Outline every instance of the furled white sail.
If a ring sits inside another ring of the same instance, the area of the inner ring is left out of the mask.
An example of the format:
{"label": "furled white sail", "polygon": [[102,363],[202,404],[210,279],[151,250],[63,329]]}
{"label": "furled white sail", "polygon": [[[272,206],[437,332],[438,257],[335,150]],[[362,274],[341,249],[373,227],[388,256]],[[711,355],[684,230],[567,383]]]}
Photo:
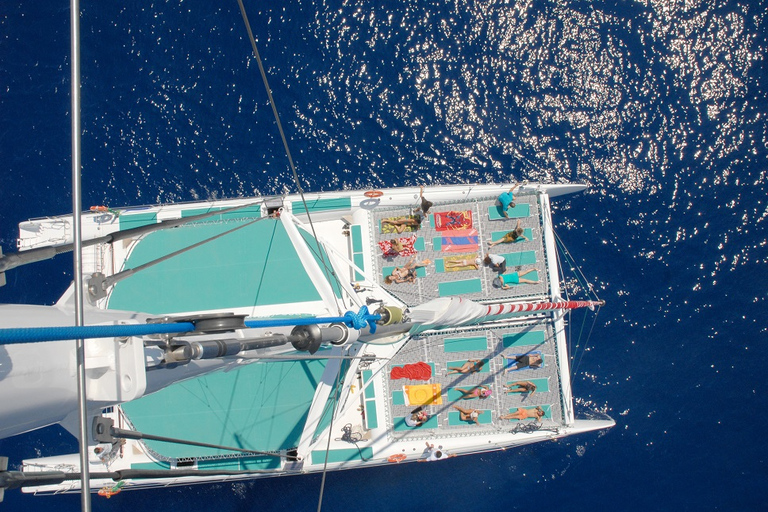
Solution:
{"label": "furled white sail", "polygon": [[482,305],[460,297],[442,297],[430,301],[424,304],[411,308],[410,316],[415,325],[411,331],[411,335],[430,329],[451,326],[459,326],[497,320],[521,314],[551,310],[574,309],[602,305],[602,302],[586,301],[559,301],[535,303],[517,303]]}

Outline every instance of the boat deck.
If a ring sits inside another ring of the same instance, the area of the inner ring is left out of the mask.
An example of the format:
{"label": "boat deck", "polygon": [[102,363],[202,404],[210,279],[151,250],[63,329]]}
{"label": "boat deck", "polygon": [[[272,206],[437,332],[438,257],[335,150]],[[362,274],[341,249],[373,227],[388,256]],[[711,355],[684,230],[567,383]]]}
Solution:
{"label": "boat deck", "polygon": [[[525,193],[515,196],[516,206],[508,211],[511,218],[504,218],[496,204],[496,197],[447,204],[435,203],[418,229],[409,227],[399,235],[392,227],[382,223],[383,219],[395,219],[412,214],[408,207],[378,208],[373,212],[370,226],[376,278],[390,293],[410,306],[420,304],[437,297],[458,296],[478,301],[490,300],[495,301],[541,296],[548,290],[548,283],[538,193]],[[539,284],[520,284],[505,290],[492,286],[497,273],[481,263],[478,269],[472,266],[476,258],[483,259],[489,252],[506,257],[507,273],[535,268],[537,272],[524,276],[531,280],[539,280]],[[427,259],[431,262],[418,270],[415,282],[387,285],[384,281],[394,268],[408,263],[412,259],[417,263]],[[511,243],[502,243],[490,248],[487,240],[499,240],[516,226],[518,219],[527,239]],[[403,255],[385,252],[380,246],[398,237],[407,245]],[[458,260],[466,260],[471,265],[454,267]]]}
{"label": "boat deck", "polygon": [[[543,425],[564,424],[555,339],[551,320],[543,319],[509,327],[492,329],[470,329],[457,332],[424,335],[409,342],[376,377],[382,379],[386,397],[386,417],[388,437],[391,441],[411,441],[421,439],[463,437],[510,430],[516,426],[518,420],[503,420],[498,417],[520,408],[540,406],[546,411]],[[427,363],[432,369],[429,380],[392,379],[391,368],[419,362]],[[510,356],[540,353],[545,364],[539,368],[525,368],[507,372],[501,355]],[[423,426],[408,428],[403,419],[422,403],[428,403],[424,408],[431,417]],[[486,361],[481,370],[473,373],[449,373],[449,369],[459,367],[469,359],[478,359]],[[506,393],[504,386],[518,381],[529,381],[536,385],[536,393]],[[462,393],[455,388],[468,390],[481,385],[488,386],[492,391],[491,397],[462,399]],[[467,409],[480,410],[479,424],[461,420],[454,405]],[[367,377],[374,377],[369,371]]]}

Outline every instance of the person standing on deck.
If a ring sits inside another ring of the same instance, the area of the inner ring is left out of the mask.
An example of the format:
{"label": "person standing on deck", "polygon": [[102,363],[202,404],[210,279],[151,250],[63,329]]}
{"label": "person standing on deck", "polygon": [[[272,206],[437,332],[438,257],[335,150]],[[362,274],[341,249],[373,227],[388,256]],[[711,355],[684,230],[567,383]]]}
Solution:
{"label": "person standing on deck", "polygon": [[418,215],[422,217],[426,216],[430,209],[433,205],[433,203],[425,198],[423,194],[424,186],[420,186],[420,205],[412,211],[414,215]]}
{"label": "person standing on deck", "polygon": [[448,458],[455,457],[455,454],[450,454],[443,450],[443,446],[439,446],[436,448],[432,443],[431,445],[427,440],[426,444],[427,448],[424,453],[425,458],[421,459],[418,459],[418,462],[426,462],[440,460]]}

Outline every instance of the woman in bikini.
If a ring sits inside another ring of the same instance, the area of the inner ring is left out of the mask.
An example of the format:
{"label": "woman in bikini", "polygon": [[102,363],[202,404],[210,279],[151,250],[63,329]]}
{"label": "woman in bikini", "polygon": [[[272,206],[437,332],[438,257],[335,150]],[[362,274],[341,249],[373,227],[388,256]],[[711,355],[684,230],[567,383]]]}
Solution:
{"label": "woman in bikini", "polygon": [[448,367],[449,371],[445,374],[448,375],[457,373],[461,373],[463,374],[479,372],[485,364],[486,360],[474,359],[470,359],[459,367]]}
{"label": "woman in bikini", "polygon": [[530,393],[529,397],[535,393],[536,389],[536,385],[529,381],[517,381],[510,384],[505,384],[504,389],[505,393]]}
{"label": "woman in bikini", "polygon": [[529,418],[533,418],[540,422],[545,415],[545,411],[539,406],[534,407],[536,408],[530,409],[518,408],[512,413],[501,415],[500,414],[499,419],[511,419],[524,420]]}
{"label": "woman in bikini", "polygon": [[415,227],[417,230],[420,226],[421,222],[421,217],[414,218],[412,217],[401,217],[393,219],[382,219],[381,222],[382,226],[387,225],[393,226],[398,233],[402,234],[407,227]]}
{"label": "woman in bikini", "polygon": [[483,399],[491,396],[492,392],[488,386],[484,385],[479,385],[481,386],[476,386],[468,390],[463,388],[453,388],[457,391],[462,392],[462,396],[458,399],[461,400],[479,398]]}
{"label": "woman in bikini", "polygon": [[505,371],[508,372],[518,370],[528,367],[535,369],[541,368],[543,360],[540,354],[527,354],[514,357],[514,363],[508,360],[508,358],[502,354],[503,365],[507,367]]}
{"label": "woman in bikini", "polygon": [[398,238],[396,238],[391,240],[391,249],[398,253],[402,252],[404,250],[404,246],[403,245]]}
{"label": "woman in bikini", "polygon": [[479,264],[481,260],[478,258],[474,259],[469,259],[447,260],[449,259],[444,260],[444,267],[447,268],[472,267],[476,270],[479,269]]}
{"label": "woman in bikini", "polygon": [[522,227],[519,218],[518,220],[515,229],[506,233],[501,239],[496,241],[488,240],[489,244],[489,248],[491,248],[498,244],[503,243],[513,243],[519,240],[519,239],[528,240],[524,235],[524,231]]}
{"label": "woman in bikini", "polygon": [[475,409],[466,409],[456,405],[452,407],[460,412],[460,419],[463,421],[471,421],[479,425],[479,415],[482,411]]}
{"label": "woman in bikini", "polygon": [[416,269],[427,266],[432,262],[428,259],[423,260],[420,264],[416,264],[412,258],[404,267],[395,267],[390,276],[385,277],[385,283],[388,284],[411,283],[415,282],[416,276]]}

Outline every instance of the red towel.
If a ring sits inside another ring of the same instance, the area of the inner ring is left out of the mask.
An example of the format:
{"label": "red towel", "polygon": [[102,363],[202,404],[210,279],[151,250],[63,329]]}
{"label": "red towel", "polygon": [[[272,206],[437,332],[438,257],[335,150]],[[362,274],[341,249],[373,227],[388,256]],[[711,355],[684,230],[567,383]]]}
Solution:
{"label": "red towel", "polygon": [[422,362],[411,364],[407,364],[402,367],[395,367],[391,369],[390,378],[394,380],[404,378],[412,380],[430,380],[432,373],[431,367],[429,364]]}
{"label": "red towel", "polygon": [[396,255],[405,256],[410,256],[415,255],[417,251],[415,250],[414,245],[417,238],[415,235],[411,237],[400,237],[399,240],[403,247],[402,251],[398,252],[393,249],[391,244],[391,240],[383,240],[378,242],[378,244],[383,253],[383,257],[398,256]]}
{"label": "red towel", "polygon": [[465,211],[460,211],[438,212],[434,213],[434,228],[438,231],[457,230],[472,229],[472,210],[467,210]]}

